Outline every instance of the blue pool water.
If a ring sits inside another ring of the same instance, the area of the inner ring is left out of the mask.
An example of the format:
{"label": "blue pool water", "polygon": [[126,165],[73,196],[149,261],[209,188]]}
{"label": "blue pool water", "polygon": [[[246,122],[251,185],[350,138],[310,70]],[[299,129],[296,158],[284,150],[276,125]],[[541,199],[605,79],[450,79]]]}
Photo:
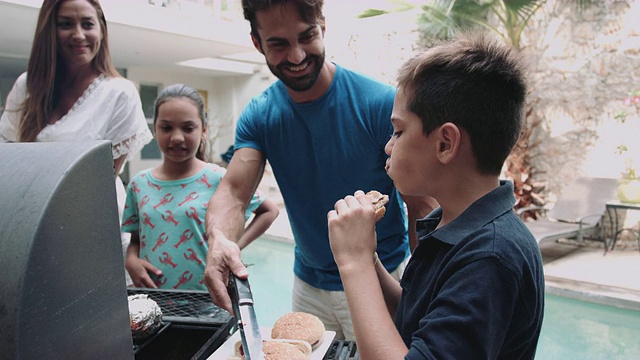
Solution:
{"label": "blue pool water", "polygon": [[[587,360],[605,359],[609,360],[620,359],[640,359],[640,312],[610,307],[547,294],[546,298],[544,322],[536,356],[536,360],[568,360],[572,359]],[[255,299],[257,315],[261,326],[271,326],[282,314],[291,311],[291,298],[293,278],[293,244],[260,238],[243,251],[243,261],[249,265],[250,282]]]}

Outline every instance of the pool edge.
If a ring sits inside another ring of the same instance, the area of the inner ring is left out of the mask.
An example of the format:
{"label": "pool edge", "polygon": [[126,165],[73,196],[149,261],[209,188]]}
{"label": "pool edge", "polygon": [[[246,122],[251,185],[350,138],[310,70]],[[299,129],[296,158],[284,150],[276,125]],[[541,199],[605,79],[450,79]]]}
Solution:
{"label": "pool edge", "polygon": [[546,286],[546,293],[548,294],[570,298],[574,299],[636,311],[640,311],[640,291],[624,288],[614,286],[610,286],[549,276],[545,276]]}

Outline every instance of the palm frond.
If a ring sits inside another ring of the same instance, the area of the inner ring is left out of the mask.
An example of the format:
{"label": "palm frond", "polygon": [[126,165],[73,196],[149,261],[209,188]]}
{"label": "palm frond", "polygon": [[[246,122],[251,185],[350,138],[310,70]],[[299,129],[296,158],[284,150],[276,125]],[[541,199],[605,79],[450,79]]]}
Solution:
{"label": "palm frond", "polygon": [[419,16],[419,28],[422,33],[428,37],[439,39],[448,39],[453,37],[456,31],[469,29],[479,25],[487,27],[486,17],[491,4],[475,0],[435,0],[432,5],[423,5],[421,8],[422,12]]}
{"label": "palm frond", "polygon": [[390,13],[390,11],[378,9],[366,9],[361,13],[357,15],[357,18],[366,18],[378,16]]}
{"label": "palm frond", "polygon": [[402,0],[387,0],[387,2],[398,5],[398,6],[391,10],[375,9],[369,9],[365,10],[356,17],[359,18],[366,18],[378,16],[388,14],[394,12],[402,12],[412,10],[416,8],[417,6],[409,2]]}

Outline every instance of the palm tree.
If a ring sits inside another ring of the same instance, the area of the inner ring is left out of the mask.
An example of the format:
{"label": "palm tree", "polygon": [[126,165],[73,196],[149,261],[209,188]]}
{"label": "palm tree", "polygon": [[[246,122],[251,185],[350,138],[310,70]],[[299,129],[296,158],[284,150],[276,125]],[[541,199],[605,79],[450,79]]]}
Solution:
{"label": "palm tree", "polygon": [[[363,18],[382,15],[391,12],[414,10],[420,9],[418,20],[419,30],[422,36],[422,41],[426,44],[435,40],[451,39],[457,31],[479,27],[487,29],[495,33],[514,48],[521,49],[521,36],[533,16],[548,0],[432,0],[419,6],[412,2],[400,0],[388,0],[399,7],[393,10],[367,9],[357,17]],[[514,182],[517,209],[533,205],[540,206],[545,204],[546,183],[537,178],[544,173],[532,167],[532,157],[537,156],[536,147],[540,145],[532,136],[541,125],[542,121],[533,110],[539,99],[529,97],[525,113],[526,119],[520,139],[506,162],[505,176]],[[575,0],[571,2],[580,10],[590,5],[592,0]],[[535,219],[540,215],[532,210],[524,215]]]}

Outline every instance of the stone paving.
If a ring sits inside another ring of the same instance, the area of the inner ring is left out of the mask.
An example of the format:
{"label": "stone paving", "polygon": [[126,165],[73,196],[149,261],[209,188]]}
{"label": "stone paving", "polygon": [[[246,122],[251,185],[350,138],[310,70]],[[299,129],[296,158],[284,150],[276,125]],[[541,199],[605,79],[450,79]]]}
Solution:
{"label": "stone paving", "polygon": [[547,292],[558,295],[640,311],[640,252],[636,250],[614,250],[604,253],[604,248],[585,247],[555,242],[541,244],[541,250],[543,257]]}

